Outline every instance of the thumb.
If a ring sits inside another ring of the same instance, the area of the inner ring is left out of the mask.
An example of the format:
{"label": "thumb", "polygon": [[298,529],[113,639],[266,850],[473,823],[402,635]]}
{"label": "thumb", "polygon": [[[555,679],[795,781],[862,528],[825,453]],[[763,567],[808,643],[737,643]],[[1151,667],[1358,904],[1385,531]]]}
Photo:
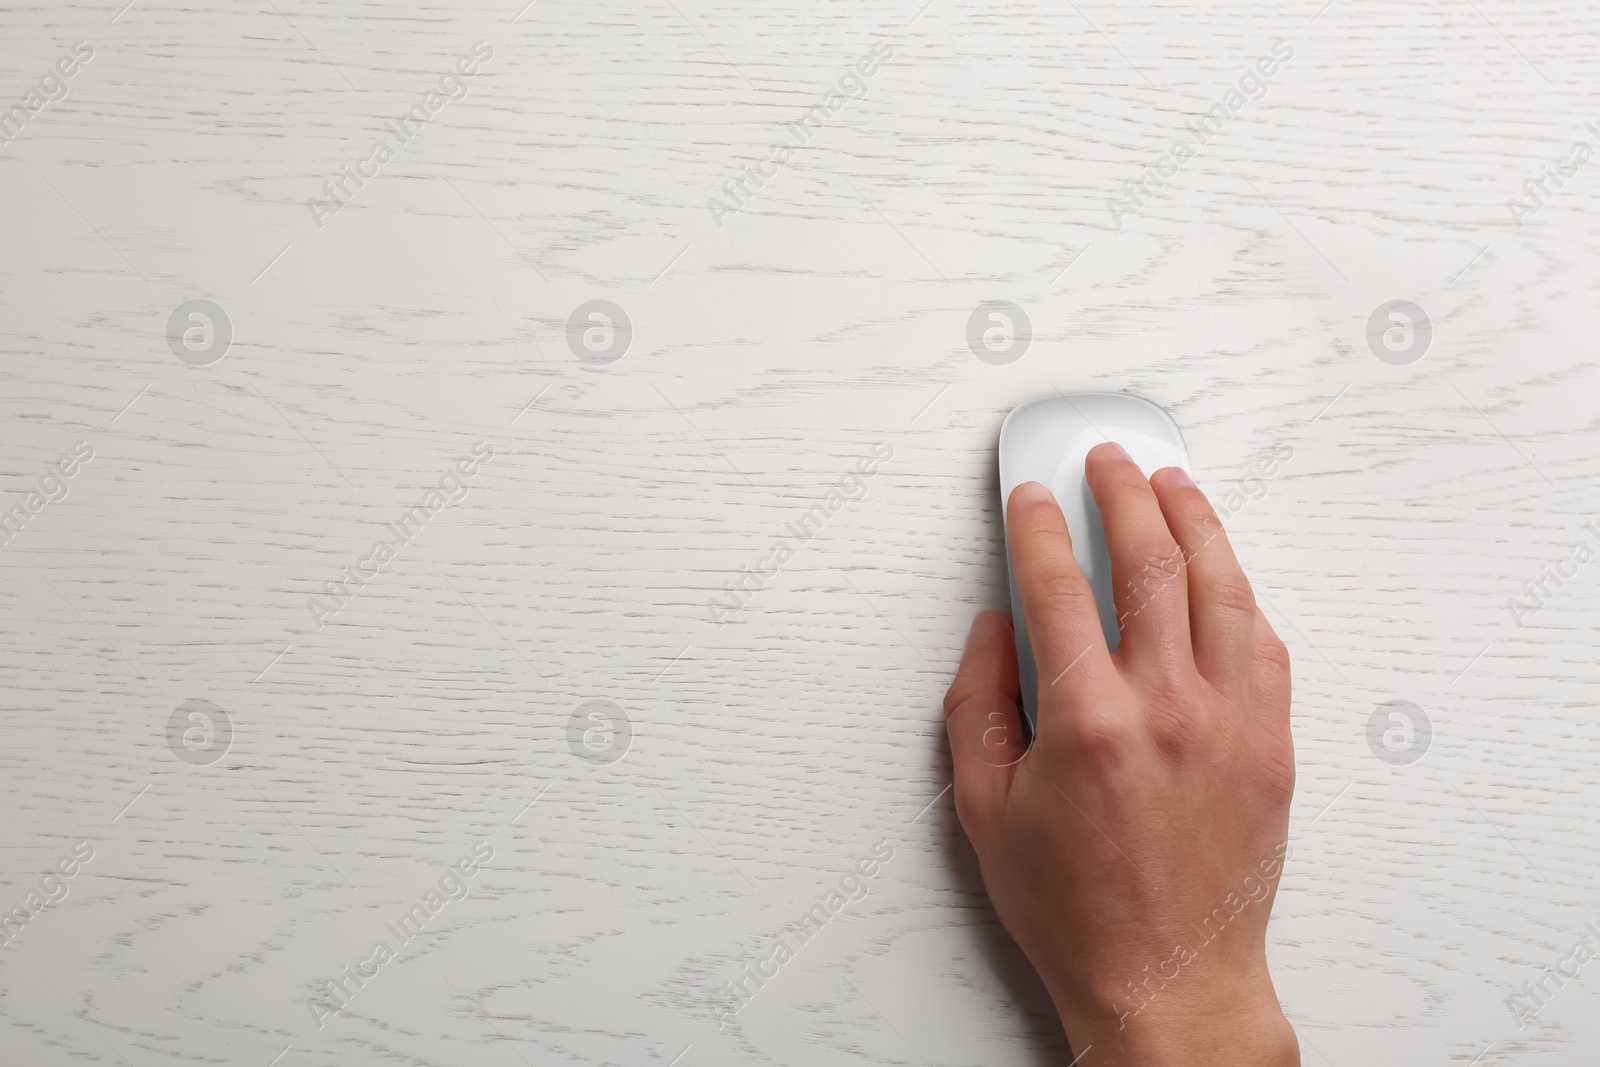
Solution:
{"label": "thumb", "polygon": [[1014,632],[1009,618],[997,611],[984,611],[974,620],[959,669],[946,695],[944,704],[947,732],[954,762],[956,807],[964,828],[976,843],[993,816],[998,813],[1008,791],[1014,765],[1027,753],[1017,703],[1019,688]]}

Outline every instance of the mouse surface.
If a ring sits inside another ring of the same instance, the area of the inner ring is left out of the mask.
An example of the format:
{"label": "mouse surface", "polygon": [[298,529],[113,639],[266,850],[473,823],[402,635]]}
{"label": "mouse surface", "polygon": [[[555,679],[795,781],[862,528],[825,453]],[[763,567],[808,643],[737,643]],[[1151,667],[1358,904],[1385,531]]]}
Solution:
{"label": "mouse surface", "polygon": [[[1050,489],[1063,512],[1072,539],[1075,558],[1092,588],[1108,648],[1114,650],[1121,639],[1114,602],[1110,560],[1101,515],[1084,477],[1087,452],[1104,441],[1120,443],[1146,476],[1171,465],[1190,471],[1187,451],[1178,425],[1161,407],[1141,398],[1124,393],[1088,392],[1055,395],[1026,402],[1013,409],[1002,426],[998,451],[1002,517],[1011,491],[1022,482],[1038,481]],[[1007,530],[1007,558],[1023,707],[1030,735],[1036,730],[1039,682],[1011,560],[1010,538]],[[1062,674],[1070,664],[1060,664],[1053,667]]]}

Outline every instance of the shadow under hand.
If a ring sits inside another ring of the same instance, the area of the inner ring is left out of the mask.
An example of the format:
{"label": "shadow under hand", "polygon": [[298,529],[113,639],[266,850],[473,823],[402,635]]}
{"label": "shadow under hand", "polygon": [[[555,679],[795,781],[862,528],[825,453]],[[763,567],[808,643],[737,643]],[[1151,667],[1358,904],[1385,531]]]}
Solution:
{"label": "shadow under hand", "polygon": [[[953,803],[938,804],[935,815],[940,821],[942,850],[961,900],[970,910],[975,937],[987,968],[1001,979],[1001,998],[1011,1005],[1028,1036],[1028,1062],[1037,1067],[1065,1067],[1074,1060],[1070,1046],[1047,990],[1029,961],[1004,928],[984,888],[977,857],[960,824]],[[1009,576],[1002,520],[998,506],[988,513],[987,532],[994,548],[990,555],[988,584],[1003,611],[1009,606]],[[948,736],[944,736],[937,750],[941,777],[948,782],[953,781],[953,769]],[[1000,490],[998,468],[991,468],[985,497],[998,503]],[[1015,725],[1026,735],[1019,713]]]}
{"label": "shadow under hand", "polygon": [[[970,909],[972,927],[985,963],[1002,981],[1001,997],[1012,1005],[1029,1035],[1030,1062],[1038,1067],[1065,1067],[1074,1058],[1051,998],[1030,962],[1005,930],[984,889],[977,857],[960,825],[953,804],[942,804],[938,808],[944,856],[964,904]],[[950,774],[948,748],[944,752],[945,774]]]}

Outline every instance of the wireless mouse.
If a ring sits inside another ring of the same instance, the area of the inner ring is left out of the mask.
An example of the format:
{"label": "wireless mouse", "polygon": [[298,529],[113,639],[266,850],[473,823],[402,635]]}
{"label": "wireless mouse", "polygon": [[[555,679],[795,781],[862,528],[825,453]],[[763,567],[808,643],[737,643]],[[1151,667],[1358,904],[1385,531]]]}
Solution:
{"label": "wireless mouse", "polygon": [[[1114,650],[1121,639],[1114,603],[1110,558],[1101,516],[1085,478],[1085,458],[1093,447],[1108,440],[1122,445],[1147,477],[1160,468],[1175,466],[1190,471],[1189,457],[1179,427],[1161,407],[1140,397],[1122,393],[1088,392],[1047,396],[1026,402],[1011,410],[1001,429],[998,456],[1002,517],[1011,491],[1022,482],[1038,481],[1050,489],[1063,512],[1072,539],[1074,556],[1092,588],[1108,648]],[[1032,654],[1011,556],[1010,538],[1007,530],[1007,562],[1020,677],[1022,706],[1030,737],[1036,731],[1039,678]]]}

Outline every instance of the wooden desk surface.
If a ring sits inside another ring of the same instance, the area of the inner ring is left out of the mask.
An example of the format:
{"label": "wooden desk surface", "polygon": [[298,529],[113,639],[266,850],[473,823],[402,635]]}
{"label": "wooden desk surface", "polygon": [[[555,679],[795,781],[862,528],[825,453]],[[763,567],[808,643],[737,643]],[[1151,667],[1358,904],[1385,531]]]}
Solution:
{"label": "wooden desk surface", "polygon": [[[938,707],[973,612],[1006,603],[992,451],[1000,419],[1018,401],[1056,390],[1131,390],[1165,405],[1184,427],[1201,483],[1236,500],[1231,533],[1295,659],[1296,844],[1269,933],[1275,974],[1310,1064],[1590,1065],[1600,1036],[1600,967],[1574,946],[1600,943],[1596,648],[1600,587],[1595,331],[1600,58],[1591,6],[1571,0],[1170,4],[572,2],[353,5],[314,0],[187,4],[23,4],[0,15],[0,407],[4,843],[0,961],[0,1061],[19,1064],[453,1065],[1066,1064],[1065,1043],[1035,980],[991,912],[951,807]],[[875,847],[891,856],[808,939],[786,933]],[[780,936],[793,953],[719,1032],[722,985],[769,959]],[[1547,995],[1517,1016],[1510,997],[1543,980]]]}

